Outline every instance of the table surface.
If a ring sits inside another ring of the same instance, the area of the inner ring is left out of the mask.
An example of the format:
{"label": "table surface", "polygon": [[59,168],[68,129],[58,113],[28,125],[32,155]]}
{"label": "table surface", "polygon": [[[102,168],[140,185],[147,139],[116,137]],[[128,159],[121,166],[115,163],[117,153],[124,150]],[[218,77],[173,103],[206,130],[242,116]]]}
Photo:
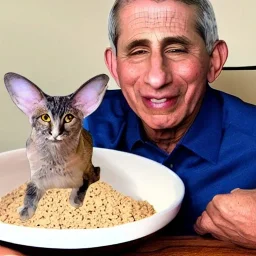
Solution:
{"label": "table surface", "polygon": [[133,256],[137,255],[154,256],[165,256],[169,255],[176,256],[213,256],[223,256],[227,255],[231,256],[244,255],[242,256],[251,255],[256,255],[256,250],[246,249],[233,244],[232,243],[220,241],[213,238],[205,238],[197,236],[174,237],[168,236],[159,236],[150,239],[136,248],[135,252],[124,253],[120,255],[125,256]]}
{"label": "table surface", "polygon": [[124,250],[123,245],[113,247],[109,250],[104,249],[99,251],[95,250],[90,251],[86,250],[74,250],[70,251],[64,250],[40,249],[17,246],[18,245],[11,245],[0,241],[0,245],[3,245],[21,251],[27,255],[31,256],[48,255],[73,255],[71,256],[80,255],[104,255],[106,251],[113,256],[115,255],[122,256],[159,256],[165,256],[169,255],[176,256],[223,256],[227,255],[232,256],[239,256],[256,255],[256,250],[246,249],[228,242],[219,241],[211,237],[187,236],[171,236],[160,234],[153,234],[155,235],[143,239],[136,243],[127,243]]}

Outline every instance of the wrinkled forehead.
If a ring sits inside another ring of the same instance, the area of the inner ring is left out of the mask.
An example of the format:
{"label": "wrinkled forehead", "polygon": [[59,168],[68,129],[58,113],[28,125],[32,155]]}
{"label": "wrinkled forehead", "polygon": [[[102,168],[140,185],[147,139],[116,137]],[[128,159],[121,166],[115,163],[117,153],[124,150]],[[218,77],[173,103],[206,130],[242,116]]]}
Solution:
{"label": "wrinkled forehead", "polygon": [[171,8],[153,9],[146,8],[144,9],[139,9],[135,10],[134,14],[131,15],[128,20],[129,22],[129,27],[133,29],[140,28],[142,24],[146,27],[151,28],[156,28],[165,26],[170,28],[171,29],[175,30],[176,29],[180,29],[185,30],[187,26],[187,17],[183,15],[185,14],[179,12],[175,10],[169,9]]}
{"label": "wrinkled forehead", "polygon": [[162,30],[172,32],[182,33],[192,29],[195,31],[195,10],[194,6],[190,6],[185,4],[178,1],[165,1],[161,2],[147,1],[134,1],[134,2],[124,7],[120,11],[119,16],[120,26],[119,24],[120,34],[124,31],[129,31],[132,33],[139,33],[143,29],[147,29]]}

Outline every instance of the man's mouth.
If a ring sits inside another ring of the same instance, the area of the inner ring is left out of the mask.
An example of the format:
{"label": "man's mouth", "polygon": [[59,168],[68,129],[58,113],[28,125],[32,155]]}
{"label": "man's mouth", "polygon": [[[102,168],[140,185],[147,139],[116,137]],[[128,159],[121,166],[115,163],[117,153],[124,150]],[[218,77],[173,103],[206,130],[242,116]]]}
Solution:
{"label": "man's mouth", "polygon": [[163,103],[167,101],[167,98],[159,99],[153,99],[155,98],[149,100],[153,103]]}
{"label": "man's mouth", "polygon": [[147,107],[147,108],[158,109],[169,109],[175,106],[177,102],[178,98],[179,97],[172,97],[168,98],[158,98],[160,99],[154,98],[142,98],[144,103]]}

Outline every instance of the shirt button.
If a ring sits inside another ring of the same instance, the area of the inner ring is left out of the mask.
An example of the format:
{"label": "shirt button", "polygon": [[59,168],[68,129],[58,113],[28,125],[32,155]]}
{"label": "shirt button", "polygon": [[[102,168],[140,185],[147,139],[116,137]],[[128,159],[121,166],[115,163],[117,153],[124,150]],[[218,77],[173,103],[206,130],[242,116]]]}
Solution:
{"label": "shirt button", "polygon": [[171,170],[174,166],[173,164],[170,164],[170,165]]}

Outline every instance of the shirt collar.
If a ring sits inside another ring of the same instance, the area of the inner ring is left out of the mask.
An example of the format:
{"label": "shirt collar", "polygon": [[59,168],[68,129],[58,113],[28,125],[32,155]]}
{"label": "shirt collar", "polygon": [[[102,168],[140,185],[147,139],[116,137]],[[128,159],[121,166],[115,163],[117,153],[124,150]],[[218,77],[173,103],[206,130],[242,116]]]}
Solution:
{"label": "shirt collar", "polygon": [[222,134],[222,125],[223,115],[222,106],[220,100],[217,96],[216,91],[208,86],[200,110],[194,122],[179,144],[184,146],[203,158],[213,163],[216,163],[218,159],[221,142]]}
{"label": "shirt collar", "polygon": [[[211,162],[216,163],[218,159],[220,144],[221,144],[222,130],[222,110],[221,103],[218,98],[214,89],[212,89],[208,84],[206,91],[200,110],[194,122],[183,138],[178,144],[184,146],[206,160]],[[127,121],[126,142],[128,147],[130,151],[137,141],[144,141],[141,122],[137,115],[132,111],[128,111]]]}

